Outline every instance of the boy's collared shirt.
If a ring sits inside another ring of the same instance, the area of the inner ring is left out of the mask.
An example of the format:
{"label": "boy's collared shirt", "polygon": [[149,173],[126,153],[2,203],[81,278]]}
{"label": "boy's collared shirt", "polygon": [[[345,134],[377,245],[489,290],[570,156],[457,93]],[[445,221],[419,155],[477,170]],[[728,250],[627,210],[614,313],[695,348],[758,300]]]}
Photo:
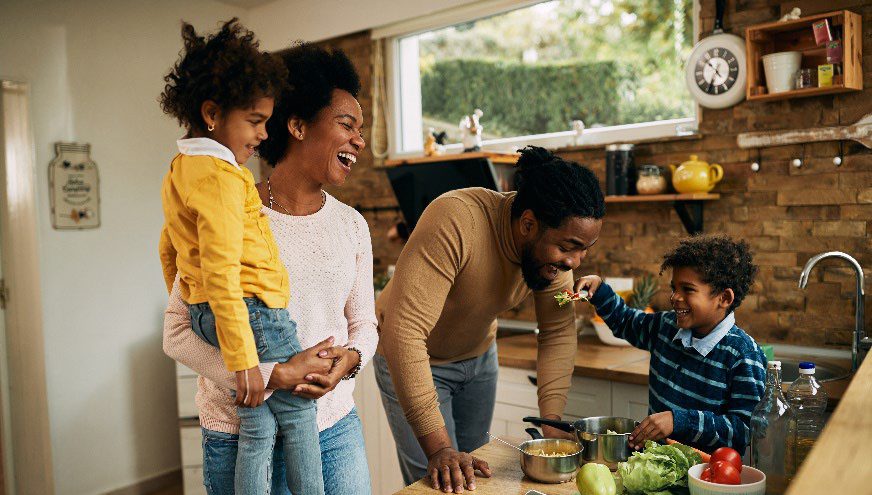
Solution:
{"label": "boy's collared shirt", "polygon": [[674,311],[649,314],[629,307],[607,284],[602,284],[590,300],[616,337],[625,339],[633,346],[649,351],[651,355],[649,378],[649,414],[666,411],[673,412],[673,431],[670,438],[709,452],[726,445],[743,453],[750,440],[750,419],[765,390],[765,356],[752,338],[735,325],[735,316],[731,313],[704,339],[693,339],[691,331],[677,327]]}
{"label": "boy's collared shirt", "polygon": [[731,311],[709,334],[702,338],[693,337],[692,330],[681,328],[672,340],[680,340],[685,348],[693,348],[703,357],[707,356],[728,333],[735,324],[735,315]]}
{"label": "boy's collared shirt", "polygon": [[221,352],[228,370],[237,371],[254,367],[259,361],[248,312],[243,297],[256,297],[272,308],[284,308],[288,306],[289,290],[288,274],[279,258],[268,220],[261,210],[263,206],[251,172],[238,164],[228,148],[209,138],[191,138],[176,141],[180,153],[174,158],[162,186],[162,198],[165,221],[160,240],[159,249],[166,284],[169,292],[177,273],[183,300],[189,304],[208,302],[215,315]]}

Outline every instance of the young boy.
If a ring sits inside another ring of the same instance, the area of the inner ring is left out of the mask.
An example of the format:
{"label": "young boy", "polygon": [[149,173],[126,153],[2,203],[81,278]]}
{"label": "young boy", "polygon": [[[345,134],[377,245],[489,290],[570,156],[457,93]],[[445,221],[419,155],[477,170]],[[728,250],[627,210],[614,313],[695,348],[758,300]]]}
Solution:
{"label": "young boy", "polygon": [[763,396],[766,371],[766,360],[762,351],[752,338],[735,324],[734,310],[740,305],[753,283],[757,270],[747,243],[734,241],[724,235],[706,235],[686,239],[664,257],[660,272],[668,268],[672,269],[672,311],[649,314],[630,308],[599,276],[586,276],[576,282],[576,291],[587,289],[591,295],[590,301],[615,335],[651,353],[649,384],[649,414],[629,436],[630,444],[639,450],[646,441],[669,438],[708,452],[724,446],[733,448],[742,455],[750,439],[750,421],[753,410]]}

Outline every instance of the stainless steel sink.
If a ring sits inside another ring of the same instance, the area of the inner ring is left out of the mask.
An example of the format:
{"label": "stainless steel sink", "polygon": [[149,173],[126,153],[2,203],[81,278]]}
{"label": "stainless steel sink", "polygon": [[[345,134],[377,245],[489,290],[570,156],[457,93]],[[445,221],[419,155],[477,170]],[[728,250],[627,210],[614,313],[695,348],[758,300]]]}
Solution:
{"label": "stainless steel sink", "polygon": [[[850,375],[849,369],[828,364],[815,362],[815,377],[818,382],[828,382],[844,378]],[[787,383],[792,382],[797,379],[799,375],[798,366],[800,362],[806,361],[810,361],[814,362],[814,359],[802,359],[794,357],[776,356],[775,359],[781,361],[782,365],[782,382]]]}

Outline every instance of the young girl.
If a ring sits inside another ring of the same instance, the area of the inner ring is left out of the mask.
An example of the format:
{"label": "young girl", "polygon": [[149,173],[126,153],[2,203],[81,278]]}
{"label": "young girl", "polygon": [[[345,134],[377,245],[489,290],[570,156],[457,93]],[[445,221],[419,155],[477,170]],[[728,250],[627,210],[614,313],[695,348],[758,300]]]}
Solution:
{"label": "young girl", "polygon": [[166,85],[160,101],[164,112],[175,117],[188,130],[185,138],[177,141],[179,153],[173,160],[161,188],[165,221],[160,243],[160,254],[168,291],[178,274],[183,299],[188,305],[195,334],[221,351],[226,367],[236,375],[236,402],[241,423],[235,481],[236,494],[268,493],[273,444],[278,428],[283,434],[288,487],[293,494],[324,494],[315,402],[278,390],[265,401],[264,380],[257,365],[261,362],[283,362],[301,350],[294,323],[287,312],[289,294],[288,277],[280,259],[251,173],[243,165],[267,136],[266,122],[272,114],[275,96],[280,94],[288,72],[278,58],[259,51],[253,34],[232,20],[224,24],[218,33],[208,38],[198,36],[190,24],[182,24],[184,47],[180,59],[165,78]]}

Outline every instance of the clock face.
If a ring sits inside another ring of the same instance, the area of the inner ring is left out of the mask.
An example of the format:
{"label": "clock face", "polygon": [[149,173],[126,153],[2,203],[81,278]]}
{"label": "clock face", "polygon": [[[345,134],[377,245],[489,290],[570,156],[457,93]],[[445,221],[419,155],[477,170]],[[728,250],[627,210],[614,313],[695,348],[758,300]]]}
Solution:
{"label": "clock face", "polygon": [[698,88],[708,94],[717,95],[726,92],[736,83],[739,70],[739,64],[736,56],[727,48],[716,47],[703,52],[697,61],[694,74]]}
{"label": "clock face", "polygon": [[708,108],[724,108],[736,104],[745,97],[747,73],[745,49],[745,41],[737,36],[725,33],[717,33],[700,40],[695,46],[685,64],[685,79],[690,95],[702,106]]}

